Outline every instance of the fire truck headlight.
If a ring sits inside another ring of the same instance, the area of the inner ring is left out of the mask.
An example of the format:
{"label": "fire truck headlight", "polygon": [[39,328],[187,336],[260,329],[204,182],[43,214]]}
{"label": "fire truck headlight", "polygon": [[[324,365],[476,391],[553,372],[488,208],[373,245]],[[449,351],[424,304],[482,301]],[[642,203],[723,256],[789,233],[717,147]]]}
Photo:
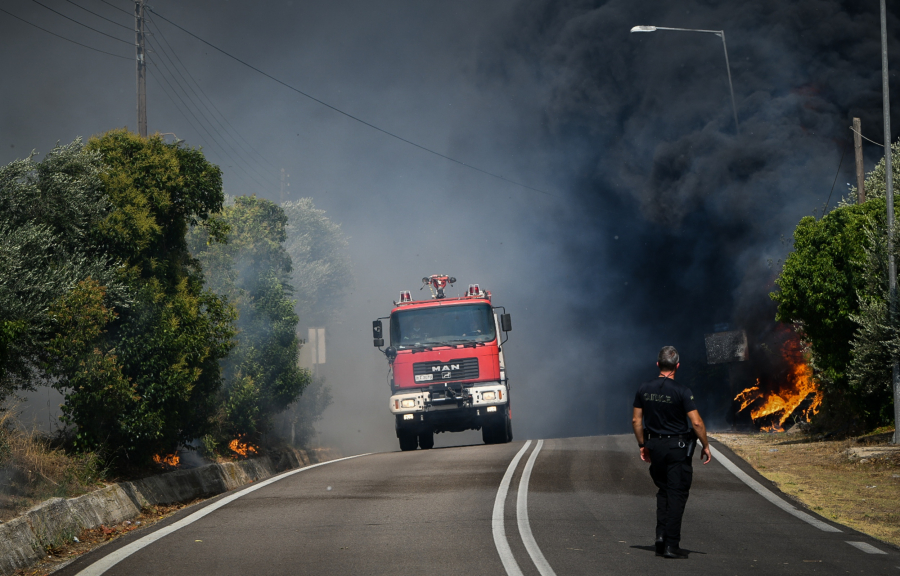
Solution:
{"label": "fire truck headlight", "polygon": [[482,400],[487,401],[492,401],[496,399],[496,392],[494,391],[487,391],[482,393]]}
{"label": "fire truck headlight", "polygon": [[486,408],[486,412],[490,413],[492,412],[496,412],[497,408],[496,406],[490,406]]}
{"label": "fire truck headlight", "polygon": [[414,408],[416,404],[415,400],[413,399],[405,399],[401,400],[401,407],[404,408]]}
{"label": "fire truck headlight", "polygon": [[414,419],[414,415],[412,414],[405,414],[403,417],[404,420],[412,420]]}

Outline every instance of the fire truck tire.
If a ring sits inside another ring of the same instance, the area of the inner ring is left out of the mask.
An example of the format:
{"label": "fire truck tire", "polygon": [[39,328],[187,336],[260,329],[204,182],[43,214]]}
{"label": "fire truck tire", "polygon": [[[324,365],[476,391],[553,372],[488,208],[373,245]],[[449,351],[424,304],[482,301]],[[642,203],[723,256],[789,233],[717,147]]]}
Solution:
{"label": "fire truck tire", "polygon": [[511,442],[513,437],[512,434],[511,420],[507,412],[501,420],[485,424],[482,429],[483,440],[485,444],[501,444]]}
{"label": "fire truck tire", "polygon": [[484,444],[495,444],[495,439],[494,441],[495,436],[494,427],[490,424],[485,423],[482,427],[482,436]]}
{"label": "fire truck tire", "polygon": [[427,431],[419,434],[418,439],[419,447],[424,450],[432,449],[434,445],[434,435],[433,431]]}
{"label": "fire truck tire", "polygon": [[418,437],[414,434],[406,432],[398,435],[400,447],[401,451],[409,451],[416,450],[418,443]]}

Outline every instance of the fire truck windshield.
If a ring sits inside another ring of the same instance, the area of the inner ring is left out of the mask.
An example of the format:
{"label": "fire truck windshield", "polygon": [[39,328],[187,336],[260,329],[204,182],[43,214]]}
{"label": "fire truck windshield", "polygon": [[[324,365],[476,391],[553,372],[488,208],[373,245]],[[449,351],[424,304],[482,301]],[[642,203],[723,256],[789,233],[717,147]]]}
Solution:
{"label": "fire truck windshield", "polygon": [[391,344],[401,349],[420,346],[449,345],[470,342],[489,342],[495,339],[495,327],[492,306],[485,304],[442,306],[404,310],[391,315]]}

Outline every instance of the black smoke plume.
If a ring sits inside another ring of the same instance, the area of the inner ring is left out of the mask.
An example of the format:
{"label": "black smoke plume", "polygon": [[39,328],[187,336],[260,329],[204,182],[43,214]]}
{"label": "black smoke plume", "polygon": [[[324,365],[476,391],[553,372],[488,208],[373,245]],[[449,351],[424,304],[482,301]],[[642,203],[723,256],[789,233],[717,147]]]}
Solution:
{"label": "black smoke plume", "polygon": [[[660,346],[671,343],[682,351],[684,379],[696,387],[708,417],[722,425],[729,416],[728,394],[734,394],[725,369],[705,366],[703,335],[722,322],[748,331],[752,365],[740,373],[784,369],[763,358],[766,343],[779,341],[774,324],[775,305],[768,298],[794,226],[803,215],[821,213],[845,195],[853,173],[851,117],[860,116],[864,134],[883,143],[878,3],[823,1],[780,2],[694,1],[684,2],[574,1],[523,1],[505,33],[492,43],[481,68],[484,82],[539,85],[540,113],[517,137],[557,150],[556,171],[573,177],[561,183],[567,194],[555,213],[556,226],[546,230],[547,238],[562,238],[571,263],[569,297],[573,304],[571,325],[580,340],[593,342],[592,361],[571,368],[581,397],[603,392],[601,431],[626,431],[628,399],[639,381],[653,376],[652,363]],[[635,24],[726,31],[740,130],[736,135],[722,43],[715,34],[687,32],[629,33]],[[571,406],[566,433],[588,432],[594,405]],[[897,19],[889,15],[890,50],[898,56]],[[866,167],[870,170],[883,149],[866,144]],[[892,73],[893,93],[899,88]]]}

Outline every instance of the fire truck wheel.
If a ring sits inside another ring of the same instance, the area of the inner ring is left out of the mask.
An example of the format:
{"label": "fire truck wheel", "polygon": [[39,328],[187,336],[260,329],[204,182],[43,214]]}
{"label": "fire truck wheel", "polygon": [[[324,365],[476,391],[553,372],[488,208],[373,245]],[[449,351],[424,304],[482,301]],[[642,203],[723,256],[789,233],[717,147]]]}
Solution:
{"label": "fire truck wheel", "polygon": [[424,450],[432,449],[434,445],[434,436],[433,431],[427,431],[419,434],[418,439],[419,447]]}
{"label": "fire truck wheel", "polygon": [[418,442],[418,437],[414,434],[406,432],[401,432],[398,437],[401,451],[409,451],[416,450]]}
{"label": "fire truck wheel", "polygon": [[504,442],[503,438],[505,430],[502,422],[488,422],[483,425],[482,430],[482,436],[485,444],[495,444]]}

